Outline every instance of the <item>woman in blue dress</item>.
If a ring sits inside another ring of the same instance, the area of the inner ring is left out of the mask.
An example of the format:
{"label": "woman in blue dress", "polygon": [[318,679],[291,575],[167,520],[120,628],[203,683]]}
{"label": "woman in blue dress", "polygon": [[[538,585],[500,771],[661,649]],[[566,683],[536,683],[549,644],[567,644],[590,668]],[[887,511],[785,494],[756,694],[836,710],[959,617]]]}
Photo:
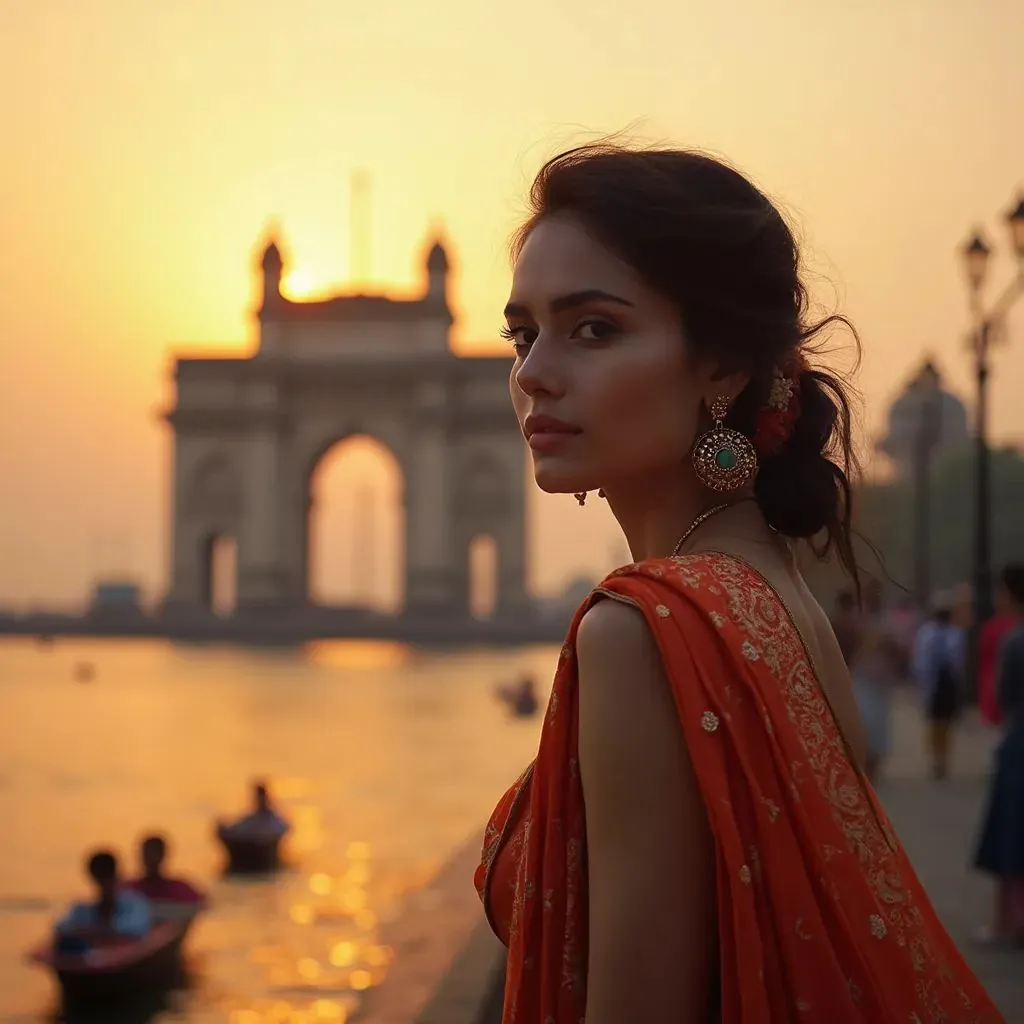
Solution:
{"label": "woman in blue dress", "polygon": [[975,860],[975,866],[996,879],[996,895],[992,925],[979,937],[995,941],[1020,940],[1024,937],[1024,565],[1008,565],[1002,572],[1001,585],[1017,620],[1003,640],[999,654],[996,685],[999,708],[1003,718],[1004,736],[995,753],[995,770],[990,784],[987,805]]}

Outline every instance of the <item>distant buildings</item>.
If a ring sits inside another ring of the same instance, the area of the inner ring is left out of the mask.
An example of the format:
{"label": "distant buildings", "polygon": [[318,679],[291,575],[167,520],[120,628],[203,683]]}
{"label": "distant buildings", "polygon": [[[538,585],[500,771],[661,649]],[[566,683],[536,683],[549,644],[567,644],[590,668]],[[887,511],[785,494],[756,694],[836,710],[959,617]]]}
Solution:
{"label": "distant buildings", "polygon": [[111,580],[97,582],[94,588],[88,614],[95,617],[114,618],[136,617],[143,615],[141,588],[137,583],[130,581]]}
{"label": "distant buildings", "polygon": [[878,442],[876,448],[891,460],[898,478],[907,480],[912,476],[917,452],[923,430],[933,431],[931,454],[938,458],[969,443],[971,437],[965,405],[957,396],[942,387],[941,376],[933,361],[928,359],[890,407],[887,432]]}

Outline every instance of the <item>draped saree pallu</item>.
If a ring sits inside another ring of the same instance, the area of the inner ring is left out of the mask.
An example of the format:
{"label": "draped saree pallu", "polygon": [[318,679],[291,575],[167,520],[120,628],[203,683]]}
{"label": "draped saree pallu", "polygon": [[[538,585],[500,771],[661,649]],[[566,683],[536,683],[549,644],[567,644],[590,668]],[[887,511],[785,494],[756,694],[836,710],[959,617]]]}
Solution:
{"label": "draped saree pallu", "polygon": [[588,927],[585,812],[577,762],[577,677],[574,645],[577,626],[589,605],[602,597],[626,601],[641,610],[659,645],[715,839],[721,986],[719,1019],[725,1024],[807,1021],[834,1024],[995,1024],[1003,1020],[938,920],[870,787],[853,766],[800,637],[778,595],[752,567],[730,556],[710,553],[649,561],[613,572],[577,613],[561,653],[536,760],[501,799],[487,828],[476,882],[491,925],[508,948],[505,1024],[581,1024],[585,1018]]}

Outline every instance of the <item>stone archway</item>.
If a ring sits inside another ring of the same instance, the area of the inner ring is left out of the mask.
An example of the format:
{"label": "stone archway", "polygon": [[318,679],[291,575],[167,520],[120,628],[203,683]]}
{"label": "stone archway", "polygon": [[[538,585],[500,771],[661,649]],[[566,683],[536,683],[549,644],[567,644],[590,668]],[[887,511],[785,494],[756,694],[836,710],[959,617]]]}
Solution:
{"label": "stone archway", "polygon": [[[426,260],[426,288],[419,298],[399,300],[379,295],[342,295],[320,301],[292,302],[280,293],[285,260],[273,242],[262,254],[258,352],[247,358],[178,358],[175,367],[176,403],[166,416],[174,432],[174,490],[171,579],[167,602],[170,607],[202,607],[203,574],[198,541],[211,532],[216,506],[238,541],[238,611],[305,606],[308,593],[310,471],[329,448],[355,433],[375,437],[394,454],[404,481],[405,613],[411,616],[465,616],[468,611],[467,549],[472,537],[484,531],[495,539],[498,565],[496,616],[521,612],[527,602],[525,575],[525,447],[507,398],[508,360],[503,357],[468,358],[455,355],[448,344],[452,320],[447,297],[448,262],[444,250],[435,244]],[[194,484],[202,467],[221,465],[220,483]]]}

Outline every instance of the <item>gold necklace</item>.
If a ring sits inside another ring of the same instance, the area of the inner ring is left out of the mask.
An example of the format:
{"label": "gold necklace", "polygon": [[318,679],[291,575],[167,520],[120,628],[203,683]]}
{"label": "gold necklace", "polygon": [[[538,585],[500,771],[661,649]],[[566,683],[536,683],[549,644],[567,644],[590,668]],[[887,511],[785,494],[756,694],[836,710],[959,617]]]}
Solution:
{"label": "gold necklace", "polygon": [[678,556],[684,544],[703,523],[717,514],[743,501],[754,499],[749,498],[742,498],[736,501],[726,502],[715,505],[701,513],[692,521],[675,545],[671,553],[670,557]]}

